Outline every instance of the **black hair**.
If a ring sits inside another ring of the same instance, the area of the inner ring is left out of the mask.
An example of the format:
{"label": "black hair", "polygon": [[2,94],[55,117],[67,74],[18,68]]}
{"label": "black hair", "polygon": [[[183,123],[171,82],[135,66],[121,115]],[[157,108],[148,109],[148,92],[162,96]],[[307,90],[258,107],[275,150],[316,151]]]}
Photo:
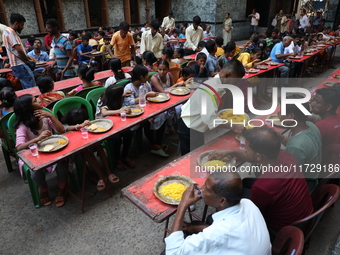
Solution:
{"label": "black hair", "polygon": [[107,36],[104,36],[103,38],[104,42],[105,40],[109,40],[111,39]]}
{"label": "black hair", "polygon": [[193,23],[197,24],[195,25],[200,25],[201,21],[201,18],[199,16],[195,16],[194,18],[193,16]]}
{"label": "black hair", "polygon": [[42,42],[39,38],[35,38],[33,44],[35,41],[39,41],[41,45],[42,43]]}
{"label": "black hair", "polygon": [[278,156],[280,149],[281,145],[281,141],[279,136],[277,132],[270,128],[265,126],[256,128],[253,129],[245,130],[244,135],[245,139],[249,142],[249,146],[253,151],[264,155],[270,160],[276,159]]}
{"label": "black hair", "polygon": [[63,124],[71,125],[75,125],[83,123],[84,121],[90,119],[86,110],[82,108],[74,108],[70,110],[65,114],[65,115],[61,117],[60,122]]}
{"label": "black hair", "polygon": [[183,57],[185,53],[183,48],[175,48],[175,50],[180,56],[181,59]]}
{"label": "black hair", "polygon": [[258,40],[257,47],[258,47],[262,50],[260,51],[264,51],[267,47],[267,42],[264,40],[260,40],[259,42]]}
{"label": "black hair", "polygon": [[221,198],[225,198],[227,202],[227,206],[230,207],[239,204],[243,196],[243,189],[242,182],[240,176],[236,173],[225,173],[214,171],[216,172],[211,173],[209,177],[210,178],[214,180],[215,184],[212,188],[215,193],[216,197]]}
{"label": "black hair", "polygon": [[206,54],[201,52],[202,53],[198,53],[196,57],[196,60],[203,59],[207,59],[207,55]]}
{"label": "black hair", "polygon": [[256,46],[256,47],[253,48],[250,53],[255,54],[262,51],[261,48]]}
{"label": "black hair", "polygon": [[[303,113],[296,105],[297,104],[287,104],[286,107],[286,114],[293,113],[295,117],[298,122],[303,121],[303,122],[307,121],[307,117],[309,117]],[[303,103],[302,106],[309,110],[310,108],[309,102],[305,102],[307,103]],[[295,96],[291,96],[288,98],[304,98],[300,95],[293,95]]]}
{"label": "black hair", "polygon": [[36,82],[39,89],[42,94],[49,92],[53,90],[54,84],[53,80],[50,76],[46,75],[42,75],[37,78]]}
{"label": "black hair", "polygon": [[215,49],[216,45],[215,41],[213,40],[208,40],[205,45],[206,48],[209,53],[213,53]]}
{"label": "black hair", "polygon": [[12,25],[16,22],[20,23],[22,22],[26,22],[26,20],[21,14],[17,13],[11,13],[10,18],[10,24]]}
{"label": "black hair", "polygon": [[72,36],[76,38],[78,37],[78,33],[73,31],[68,35],[71,36]]}
{"label": "black hair", "polygon": [[158,30],[160,26],[159,21],[156,19],[155,19],[151,21],[150,26],[155,29]]}
{"label": "black hair", "polygon": [[125,74],[123,70],[122,71],[122,67],[121,60],[118,58],[114,58],[110,60],[110,67],[115,76],[115,77],[117,81],[123,79],[125,79]]}
{"label": "black hair", "polygon": [[[30,35],[27,39],[27,40],[32,47],[34,43],[34,42],[36,39],[34,35]],[[39,38],[38,40],[40,40]]]}
{"label": "black hair", "polygon": [[201,41],[198,43],[198,47],[200,47],[204,48],[206,46],[206,42],[205,41]]}
{"label": "black hair", "polygon": [[90,37],[89,37],[85,35],[85,36],[82,37],[82,41],[89,41],[90,39]]}
{"label": "black hair", "polygon": [[179,34],[178,35],[181,33],[180,29],[176,28],[173,33],[175,34]]}
{"label": "black hair", "polygon": [[173,12],[171,11],[170,10],[169,15],[173,16]]}
{"label": "black hair", "polygon": [[118,85],[114,84],[107,87],[107,88],[101,96],[100,99],[100,106],[106,106],[110,109],[108,110],[117,110],[121,108],[122,106],[122,96],[124,92],[124,90],[123,86]]}
{"label": "black hair", "polygon": [[158,68],[160,65],[164,65],[167,66],[168,70],[170,68],[169,63],[167,60],[161,59],[162,60],[158,61]]}
{"label": "black hair", "polygon": [[119,30],[123,30],[127,32],[128,30],[129,32],[129,28],[131,26],[126,22],[121,22],[119,26]]}
{"label": "black hair", "polygon": [[272,32],[276,32],[274,33],[279,34],[280,31],[277,29],[273,29]]}
{"label": "black hair", "polygon": [[183,68],[182,71],[182,76],[189,76],[191,74],[195,74],[195,70],[191,67],[189,66],[187,66]]}
{"label": "black hair", "polygon": [[100,31],[97,33],[103,37],[105,36],[105,32],[104,31]]}
{"label": "black hair", "polygon": [[19,124],[23,124],[30,129],[33,134],[38,135],[38,133],[36,130],[38,126],[39,122],[39,118],[34,116],[34,110],[32,106],[32,103],[33,95],[29,94],[24,94],[24,95],[17,97],[14,102],[14,111],[16,115],[16,119],[14,125],[15,128],[18,128]]}
{"label": "black hair", "polygon": [[46,26],[47,24],[52,26],[53,27],[58,27],[59,29],[59,27],[58,23],[56,19],[48,19],[46,22]]}
{"label": "black hair", "polygon": [[236,49],[236,43],[233,41],[228,42],[223,48],[224,52],[224,53],[228,53],[231,52]]}
{"label": "black hair", "polygon": [[340,91],[334,88],[321,88],[316,90],[316,94],[320,95],[325,102],[331,105],[332,105],[332,111],[336,111],[340,104]]}
{"label": "black hair", "polygon": [[218,35],[215,39],[215,42],[218,47],[222,47],[224,41],[223,37],[219,36]]}
{"label": "black hair", "polygon": [[17,97],[15,91],[10,87],[5,87],[0,90],[0,99],[1,103],[0,108],[7,107],[12,107],[14,104],[14,102]]}
{"label": "black hair", "polygon": [[152,66],[156,61],[157,63],[157,59],[152,51],[145,51],[142,55],[142,59],[144,59],[148,65]]}
{"label": "black hair", "polygon": [[162,54],[165,55],[170,59],[174,58],[173,57],[173,49],[169,47],[165,47],[162,51]]}
{"label": "black hair", "polygon": [[87,32],[86,32],[84,36],[91,38],[89,39],[93,38],[93,33],[89,31]]}
{"label": "black hair", "polygon": [[253,34],[251,37],[252,40],[254,44],[258,44],[257,43],[259,40],[259,36],[257,34]]}
{"label": "black hair", "polygon": [[145,67],[141,65],[138,65],[134,67],[132,71],[132,79],[131,77],[132,82],[135,81],[141,80],[140,79],[141,76],[146,76],[148,73],[148,69]]}
{"label": "black hair", "polygon": [[231,59],[224,64],[223,69],[226,69],[231,72],[231,73],[234,77],[241,78],[245,75],[245,70],[243,64],[239,61],[235,59]]}
{"label": "black hair", "polygon": [[270,39],[272,32],[272,31],[268,29],[265,31],[265,33],[268,39],[269,37]]}
{"label": "black hair", "polygon": [[186,29],[188,26],[188,22],[183,22],[182,24]]}
{"label": "black hair", "polygon": [[94,78],[95,69],[93,68],[89,69],[89,67],[85,64],[81,64],[78,69],[78,75],[82,77],[85,81],[89,82],[93,81],[95,77]]}

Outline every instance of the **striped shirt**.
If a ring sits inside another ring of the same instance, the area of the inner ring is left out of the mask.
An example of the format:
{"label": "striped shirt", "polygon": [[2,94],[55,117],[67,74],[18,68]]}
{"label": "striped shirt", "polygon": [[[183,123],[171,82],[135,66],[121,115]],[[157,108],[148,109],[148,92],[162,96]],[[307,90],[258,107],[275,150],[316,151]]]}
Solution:
{"label": "striped shirt", "polygon": [[[61,35],[58,39],[59,40],[55,41],[57,39],[54,37],[51,44],[52,49],[53,48],[54,48],[56,57],[57,67],[59,72],[63,70],[66,66],[68,62],[69,58],[67,51],[68,50],[72,50],[72,46],[71,43],[65,36]],[[77,75],[74,67],[72,63],[71,65],[64,74],[64,76],[72,77]]]}
{"label": "striped shirt", "polygon": [[19,45],[22,47],[22,51],[25,52],[25,51],[20,38],[16,32],[12,28],[8,27],[7,28],[3,33],[3,41],[6,48],[10,63],[11,67],[16,66],[23,65],[24,63],[21,59],[16,56],[20,56],[19,55],[18,51],[14,48],[14,46]]}

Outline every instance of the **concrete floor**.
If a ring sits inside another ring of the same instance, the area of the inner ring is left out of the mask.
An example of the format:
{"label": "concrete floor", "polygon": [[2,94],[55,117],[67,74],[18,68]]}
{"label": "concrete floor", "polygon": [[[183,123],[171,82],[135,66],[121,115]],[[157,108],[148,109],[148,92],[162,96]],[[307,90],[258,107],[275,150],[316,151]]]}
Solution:
{"label": "concrete floor", "polygon": [[[160,158],[149,153],[148,147],[136,160],[138,167],[124,172],[116,172],[122,181],[110,186],[113,193],[111,199],[105,191],[97,192],[94,183],[90,182],[87,187],[85,213],[81,213],[81,204],[70,195],[64,207],[58,208],[53,205],[37,209],[34,209],[28,187],[21,178],[14,160],[13,165],[17,169],[9,174],[1,152],[0,158],[0,255],[20,255],[35,254],[40,255],[81,254],[148,255],[159,254],[165,247],[162,238],[164,223],[158,224],[154,222],[125,198],[121,196],[120,190],[134,181],[154,170],[175,159],[176,148],[170,145],[169,152],[171,156],[167,159]],[[309,255],[319,255],[340,254],[332,251],[340,232],[340,202],[337,201],[334,208],[330,208],[325,214],[312,236],[311,245],[305,254]],[[316,84],[336,70],[330,69],[319,76],[313,74],[314,79],[308,81],[309,86]],[[56,194],[56,177],[53,173],[48,176],[50,187],[50,195],[53,199]],[[339,69],[339,49],[334,64]],[[199,213],[203,206],[201,200],[196,207]]]}

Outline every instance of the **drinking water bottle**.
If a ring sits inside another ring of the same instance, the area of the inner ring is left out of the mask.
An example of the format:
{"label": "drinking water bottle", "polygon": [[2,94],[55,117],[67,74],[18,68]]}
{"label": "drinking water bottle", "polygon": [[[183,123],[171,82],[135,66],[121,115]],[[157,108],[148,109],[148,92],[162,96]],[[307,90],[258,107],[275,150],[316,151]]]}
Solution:
{"label": "drinking water bottle", "polygon": [[146,105],[146,90],[143,82],[139,88],[139,104],[141,107],[145,107]]}

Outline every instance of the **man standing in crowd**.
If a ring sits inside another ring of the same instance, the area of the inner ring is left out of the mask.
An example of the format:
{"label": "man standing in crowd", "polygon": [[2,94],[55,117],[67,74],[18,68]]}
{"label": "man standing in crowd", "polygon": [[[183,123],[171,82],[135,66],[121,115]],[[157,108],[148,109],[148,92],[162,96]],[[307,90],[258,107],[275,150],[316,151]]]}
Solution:
{"label": "man standing in crowd", "polygon": [[125,66],[129,66],[133,56],[135,62],[135,53],[134,42],[133,37],[129,31],[129,24],[126,22],[121,22],[119,26],[119,31],[113,34],[110,45],[111,44],[114,48],[114,56],[120,59],[123,67]]}
{"label": "man standing in crowd", "polygon": [[[201,198],[194,195],[194,184],[190,185],[184,193],[178,207],[170,235],[165,239],[167,255],[174,254],[229,254],[266,255],[271,254],[271,247],[269,235],[266,224],[260,211],[250,199],[242,199],[243,191],[241,178],[237,173],[213,172],[206,180],[201,189],[203,199],[205,204],[215,208],[216,212],[212,216],[213,222],[209,225],[194,225],[183,222],[185,213],[189,206],[193,204]],[[197,233],[184,238],[183,230],[193,233]]]}
{"label": "man standing in crowd", "polygon": [[170,31],[172,30],[170,29],[175,29],[175,21],[173,17],[173,13],[174,12],[170,11],[167,17],[164,17],[161,27],[165,29],[167,33]]}
{"label": "man standing in crowd", "polygon": [[156,57],[157,58],[161,58],[162,54],[163,46],[163,39],[162,35],[158,32],[159,28],[159,24],[158,20],[152,20],[151,23],[151,29],[146,31],[142,34],[140,50],[140,54],[142,54],[146,51],[152,51]]}
{"label": "man standing in crowd", "polygon": [[253,9],[251,14],[247,17],[251,17],[250,30],[251,34],[256,33],[258,29],[258,22],[260,18],[260,14],[256,12],[256,9]]}
{"label": "man standing in crowd", "polygon": [[199,16],[195,16],[193,19],[193,24],[189,26],[186,30],[185,35],[186,41],[184,45],[185,49],[185,55],[189,55],[194,54],[198,51],[197,46],[199,42],[203,40],[203,30],[201,26],[200,28],[201,19]]}
{"label": "man standing in crowd", "polygon": [[23,46],[20,38],[18,34],[24,29],[24,24],[26,20],[21,14],[17,13],[12,13],[10,17],[10,26],[3,33],[3,38],[4,44],[6,48],[10,63],[14,76],[19,79],[23,89],[30,88],[36,86],[33,73],[29,66],[25,64],[27,62],[33,59],[25,54],[25,50]]}
{"label": "man standing in crowd", "polygon": [[300,24],[299,28],[301,29],[305,29],[303,30],[306,31],[307,26],[308,28],[309,22],[308,18],[306,14],[306,10],[304,9],[303,8],[300,12],[300,16],[301,15],[299,20]]}
{"label": "man standing in crowd", "polygon": [[[65,79],[71,78],[76,76],[76,72],[73,63],[72,46],[70,41],[64,36],[60,32],[59,26],[58,25],[57,20],[53,19],[49,19],[46,23],[46,29],[49,34],[53,36],[53,38],[51,46],[54,50],[56,57],[56,62],[58,70],[57,76],[60,80]],[[52,66],[55,64],[54,62]]]}

